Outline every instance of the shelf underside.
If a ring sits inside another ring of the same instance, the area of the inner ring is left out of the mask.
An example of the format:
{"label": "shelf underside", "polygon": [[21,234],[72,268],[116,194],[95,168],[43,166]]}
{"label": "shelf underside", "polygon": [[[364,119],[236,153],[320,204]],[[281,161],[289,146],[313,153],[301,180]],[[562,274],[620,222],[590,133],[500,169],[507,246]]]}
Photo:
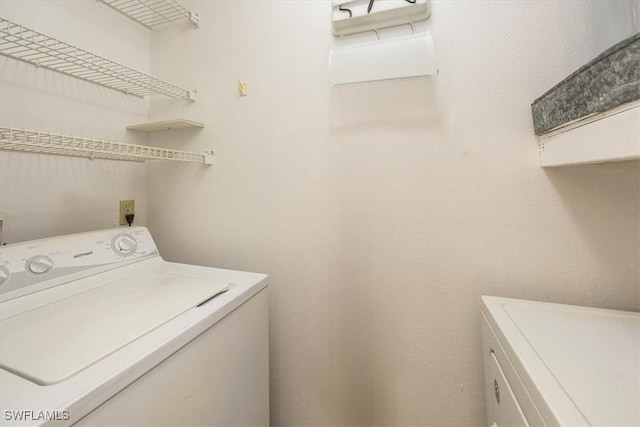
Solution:
{"label": "shelf underside", "polygon": [[163,121],[139,124],[135,125],[131,125],[126,127],[127,130],[131,130],[145,132],[152,132],[170,130],[180,129],[195,128],[204,128],[204,124],[201,123],[183,119],[177,119],[175,120]]}
{"label": "shelf underside", "polygon": [[75,137],[42,132],[4,127],[0,127],[0,149],[5,150],[52,154],[103,159],[131,161],[166,160],[206,164],[211,164],[212,154],[208,153],[203,154],[117,142],[113,141]]}
{"label": "shelf underside", "polygon": [[606,113],[631,102],[640,100],[640,32],[613,46],[577,70],[533,102],[532,109],[534,128],[536,135],[542,136],[594,115]]}
{"label": "shelf underside", "polygon": [[193,95],[190,91],[157,78],[135,70],[48,36],[7,20],[0,18],[0,54],[62,73],[129,94],[143,96],[159,94],[178,99],[193,100]]}

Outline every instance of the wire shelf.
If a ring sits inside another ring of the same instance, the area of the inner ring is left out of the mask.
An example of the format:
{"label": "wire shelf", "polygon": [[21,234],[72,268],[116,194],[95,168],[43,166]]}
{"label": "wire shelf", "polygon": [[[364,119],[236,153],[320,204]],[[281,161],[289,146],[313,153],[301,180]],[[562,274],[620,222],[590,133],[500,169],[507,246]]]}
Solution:
{"label": "wire shelf", "polygon": [[208,164],[212,164],[213,152],[196,153],[124,143],[106,140],[68,136],[36,131],[4,127],[0,127],[0,150],[7,150],[61,155],[115,160],[136,161],[142,162],[148,160],[164,160]]}
{"label": "wire shelf", "polygon": [[0,54],[75,77],[126,93],[142,97],[148,95],[160,94],[177,99],[194,100],[193,92],[86,51],[2,18],[0,18]]}
{"label": "wire shelf", "polygon": [[102,2],[125,15],[135,21],[147,28],[152,29],[163,25],[180,21],[188,18],[193,24],[195,28],[199,28],[199,17],[196,13],[191,12],[179,3],[174,0],[99,0]]}

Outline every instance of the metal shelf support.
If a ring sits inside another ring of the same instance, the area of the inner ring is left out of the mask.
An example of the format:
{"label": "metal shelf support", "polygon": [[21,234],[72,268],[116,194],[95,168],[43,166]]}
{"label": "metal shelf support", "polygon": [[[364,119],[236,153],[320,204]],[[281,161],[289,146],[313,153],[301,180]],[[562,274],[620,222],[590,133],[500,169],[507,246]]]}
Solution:
{"label": "metal shelf support", "polygon": [[173,98],[194,101],[194,91],[190,91],[147,74],[135,70],[110,60],[25,27],[0,17],[0,54],[38,66],[46,68],[103,86],[141,97],[158,94]]}
{"label": "metal shelf support", "polygon": [[90,158],[131,161],[162,160],[197,163],[208,165],[212,165],[214,153],[210,150],[203,153],[197,153],[123,143],[114,141],[60,135],[51,133],[5,127],[0,127],[0,150],[5,150],[52,154]]}

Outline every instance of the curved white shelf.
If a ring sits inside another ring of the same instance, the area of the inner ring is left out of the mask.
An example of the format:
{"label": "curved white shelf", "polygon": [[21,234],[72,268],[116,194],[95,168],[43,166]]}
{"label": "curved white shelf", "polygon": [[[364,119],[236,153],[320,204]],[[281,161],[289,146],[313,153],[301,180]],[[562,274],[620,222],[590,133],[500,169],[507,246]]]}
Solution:
{"label": "curved white shelf", "polygon": [[142,97],[148,95],[160,94],[176,99],[195,100],[193,92],[144,73],[135,70],[74,46],[68,44],[0,17],[0,54],[46,68],[129,94]]}
{"label": "curved white shelf", "polygon": [[163,160],[197,163],[211,165],[213,160],[213,152],[197,153],[123,143],[105,140],[76,137],[43,132],[5,127],[0,127],[0,150],[6,150],[41,153],[104,159],[132,161]]}
{"label": "curved white shelf", "polygon": [[188,19],[192,22],[195,28],[199,28],[199,16],[186,8],[175,0],[98,0],[118,11],[147,28],[152,29],[164,25]]}

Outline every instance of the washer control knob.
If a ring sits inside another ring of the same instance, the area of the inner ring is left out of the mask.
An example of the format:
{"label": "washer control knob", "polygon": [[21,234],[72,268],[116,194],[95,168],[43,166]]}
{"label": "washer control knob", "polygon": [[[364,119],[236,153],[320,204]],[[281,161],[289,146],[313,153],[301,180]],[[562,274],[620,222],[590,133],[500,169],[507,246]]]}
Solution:
{"label": "washer control knob", "polygon": [[128,256],[133,254],[137,248],[137,242],[135,238],[129,234],[122,234],[115,236],[112,242],[112,247],[115,253],[121,256]]}
{"label": "washer control knob", "polygon": [[0,266],[0,287],[7,284],[9,280],[10,273],[8,269],[6,267],[2,266],[1,268]]}
{"label": "washer control knob", "polygon": [[31,273],[36,275],[40,275],[48,273],[53,267],[53,261],[48,256],[39,255],[31,258],[27,261],[26,265],[26,269]]}

